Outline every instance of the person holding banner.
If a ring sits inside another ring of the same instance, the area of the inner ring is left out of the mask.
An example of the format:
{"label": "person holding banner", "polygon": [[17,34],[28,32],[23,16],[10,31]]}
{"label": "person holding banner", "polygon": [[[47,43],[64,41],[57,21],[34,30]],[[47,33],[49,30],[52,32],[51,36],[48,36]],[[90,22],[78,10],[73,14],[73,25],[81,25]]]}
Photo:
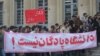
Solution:
{"label": "person holding banner", "polygon": [[[7,32],[16,32],[17,28],[16,26],[11,26],[9,27]],[[6,53],[6,56],[15,56],[15,53],[13,52],[9,53]]]}

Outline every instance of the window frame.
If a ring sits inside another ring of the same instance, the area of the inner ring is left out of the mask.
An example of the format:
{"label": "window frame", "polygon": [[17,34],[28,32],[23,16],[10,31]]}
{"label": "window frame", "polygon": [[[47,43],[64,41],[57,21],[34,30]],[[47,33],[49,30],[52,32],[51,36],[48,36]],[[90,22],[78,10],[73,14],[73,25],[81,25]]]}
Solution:
{"label": "window frame", "polygon": [[[77,3],[74,3],[73,0],[69,0],[69,1],[64,0],[64,22],[66,20],[70,20],[74,14],[74,5],[76,5],[77,9],[77,14],[78,12],[78,7],[77,6],[78,0]],[[67,8],[65,7],[68,5],[70,6],[70,12],[69,10],[70,14],[71,14],[69,19],[66,19],[67,16],[66,15],[67,12],[66,11]],[[68,4],[66,4],[67,2]]]}
{"label": "window frame", "polygon": [[[15,5],[16,9],[16,14],[15,21],[15,25],[20,26],[22,26],[24,22],[23,21],[23,12],[24,8],[23,10],[24,2],[24,0],[20,0],[20,2],[17,1],[19,0],[15,0],[15,3],[16,7]],[[20,18],[17,17],[20,16]],[[18,9],[18,7],[19,7],[19,8]],[[19,12],[18,13],[18,11],[19,11]]]}
{"label": "window frame", "polygon": [[1,10],[0,8],[0,18],[1,16],[0,21],[0,26],[4,25],[3,24],[3,2],[0,2],[1,6],[0,4],[1,8],[0,6]]}

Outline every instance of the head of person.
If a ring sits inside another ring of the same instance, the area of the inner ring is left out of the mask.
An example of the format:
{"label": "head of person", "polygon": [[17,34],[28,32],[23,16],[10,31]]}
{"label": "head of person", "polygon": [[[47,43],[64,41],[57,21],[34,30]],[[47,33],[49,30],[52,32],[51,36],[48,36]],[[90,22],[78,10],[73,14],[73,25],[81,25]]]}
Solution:
{"label": "head of person", "polygon": [[32,30],[31,29],[29,26],[25,26],[23,31],[25,32],[23,33],[28,33]]}
{"label": "head of person", "polygon": [[53,24],[51,27],[51,30],[55,30],[55,26]]}
{"label": "head of person", "polygon": [[69,22],[67,21],[65,22],[63,23],[65,24],[63,24],[66,29],[69,25]]}
{"label": "head of person", "polygon": [[10,31],[16,32],[17,31],[17,27],[15,26],[10,26],[9,28],[9,32]]}
{"label": "head of person", "polygon": [[100,16],[100,12],[97,13],[97,17],[99,20]]}
{"label": "head of person", "polygon": [[43,30],[44,32],[48,32],[48,28],[45,26],[44,25]]}
{"label": "head of person", "polygon": [[57,29],[60,27],[58,23],[56,23],[55,26],[56,30]]}
{"label": "head of person", "polygon": [[0,27],[0,35],[2,32],[2,27]]}
{"label": "head of person", "polygon": [[87,13],[83,13],[83,16],[86,17],[88,16]]}
{"label": "head of person", "polygon": [[70,20],[69,23],[70,26],[73,26],[74,22],[73,20]]}
{"label": "head of person", "polygon": [[50,28],[50,32],[53,33],[57,32],[56,31],[56,29],[54,25],[53,24]]}
{"label": "head of person", "polygon": [[18,27],[18,32],[22,32],[23,27],[21,26]]}
{"label": "head of person", "polygon": [[39,30],[39,33],[42,33],[43,29],[42,26],[38,26]]}
{"label": "head of person", "polygon": [[7,31],[7,29],[8,31],[7,26],[2,26],[1,29],[2,27],[2,31]]}
{"label": "head of person", "polygon": [[31,29],[32,29],[33,32],[37,26],[35,25],[33,25]]}
{"label": "head of person", "polygon": [[57,23],[54,25],[57,27],[59,27],[59,24]]}
{"label": "head of person", "polygon": [[42,26],[36,25],[34,29],[35,33],[40,33],[42,30]]}
{"label": "head of person", "polygon": [[76,16],[78,21],[79,19],[80,21],[80,17],[78,16]]}
{"label": "head of person", "polygon": [[92,19],[92,16],[89,16],[88,19]]}
{"label": "head of person", "polygon": [[76,17],[74,14],[72,17],[72,19],[73,21]]}
{"label": "head of person", "polygon": [[93,19],[96,19],[97,18],[97,14],[95,15],[94,15]]}

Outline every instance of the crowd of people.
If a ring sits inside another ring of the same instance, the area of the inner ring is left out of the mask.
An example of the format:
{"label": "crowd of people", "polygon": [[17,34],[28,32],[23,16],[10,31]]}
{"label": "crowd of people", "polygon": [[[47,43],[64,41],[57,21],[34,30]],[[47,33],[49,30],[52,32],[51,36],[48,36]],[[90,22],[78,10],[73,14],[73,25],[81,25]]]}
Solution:
{"label": "crowd of people", "polygon": [[18,54],[12,53],[6,53],[6,55],[3,48],[4,48],[3,44],[4,46],[3,39],[3,35],[4,37],[3,32],[5,31],[9,32],[10,31],[21,33],[78,33],[87,32],[95,30],[97,30],[97,38],[99,43],[100,39],[99,37],[100,37],[99,33],[100,35],[100,13],[98,13],[94,16],[88,16],[87,13],[84,13],[82,17],[76,16],[74,14],[74,17],[73,15],[71,19],[67,20],[61,25],[58,23],[57,22],[54,26],[53,24],[50,29],[45,26],[37,25],[33,25],[32,27],[26,26],[25,27],[19,26],[20,27],[12,26],[8,27],[4,26],[1,26],[0,29],[0,56],[6,56],[4,55],[9,56],[15,56],[13,55],[18,56],[24,56],[22,55],[27,56],[67,56],[65,55],[72,56],[76,56],[74,55],[79,56],[85,56],[82,54],[85,54],[85,51],[83,50],[73,51],[67,52],[63,52],[57,53],[59,52],[55,53],[33,53],[29,54],[31,53],[25,53],[27,54],[23,53]]}

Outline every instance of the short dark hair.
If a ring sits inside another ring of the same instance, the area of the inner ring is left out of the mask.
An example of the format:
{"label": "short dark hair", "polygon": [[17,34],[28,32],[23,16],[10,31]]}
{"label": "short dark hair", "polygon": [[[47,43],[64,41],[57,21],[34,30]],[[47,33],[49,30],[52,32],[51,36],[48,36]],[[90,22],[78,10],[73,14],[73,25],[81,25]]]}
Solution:
{"label": "short dark hair", "polygon": [[10,26],[9,29],[12,30],[18,27],[14,26]]}
{"label": "short dark hair", "polygon": [[50,27],[53,29],[55,29],[55,26],[53,25]]}
{"label": "short dark hair", "polygon": [[74,14],[72,17],[76,17]]}
{"label": "short dark hair", "polygon": [[83,15],[87,15],[87,13],[83,13]]}
{"label": "short dark hair", "polygon": [[58,22],[57,24],[56,22],[55,26],[59,26]]}
{"label": "short dark hair", "polygon": [[36,25],[33,25],[31,29],[32,29],[33,32],[36,27]]}
{"label": "short dark hair", "polygon": [[67,21],[62,24],[65,25],[66,25],[70,22],[68,21]]}

